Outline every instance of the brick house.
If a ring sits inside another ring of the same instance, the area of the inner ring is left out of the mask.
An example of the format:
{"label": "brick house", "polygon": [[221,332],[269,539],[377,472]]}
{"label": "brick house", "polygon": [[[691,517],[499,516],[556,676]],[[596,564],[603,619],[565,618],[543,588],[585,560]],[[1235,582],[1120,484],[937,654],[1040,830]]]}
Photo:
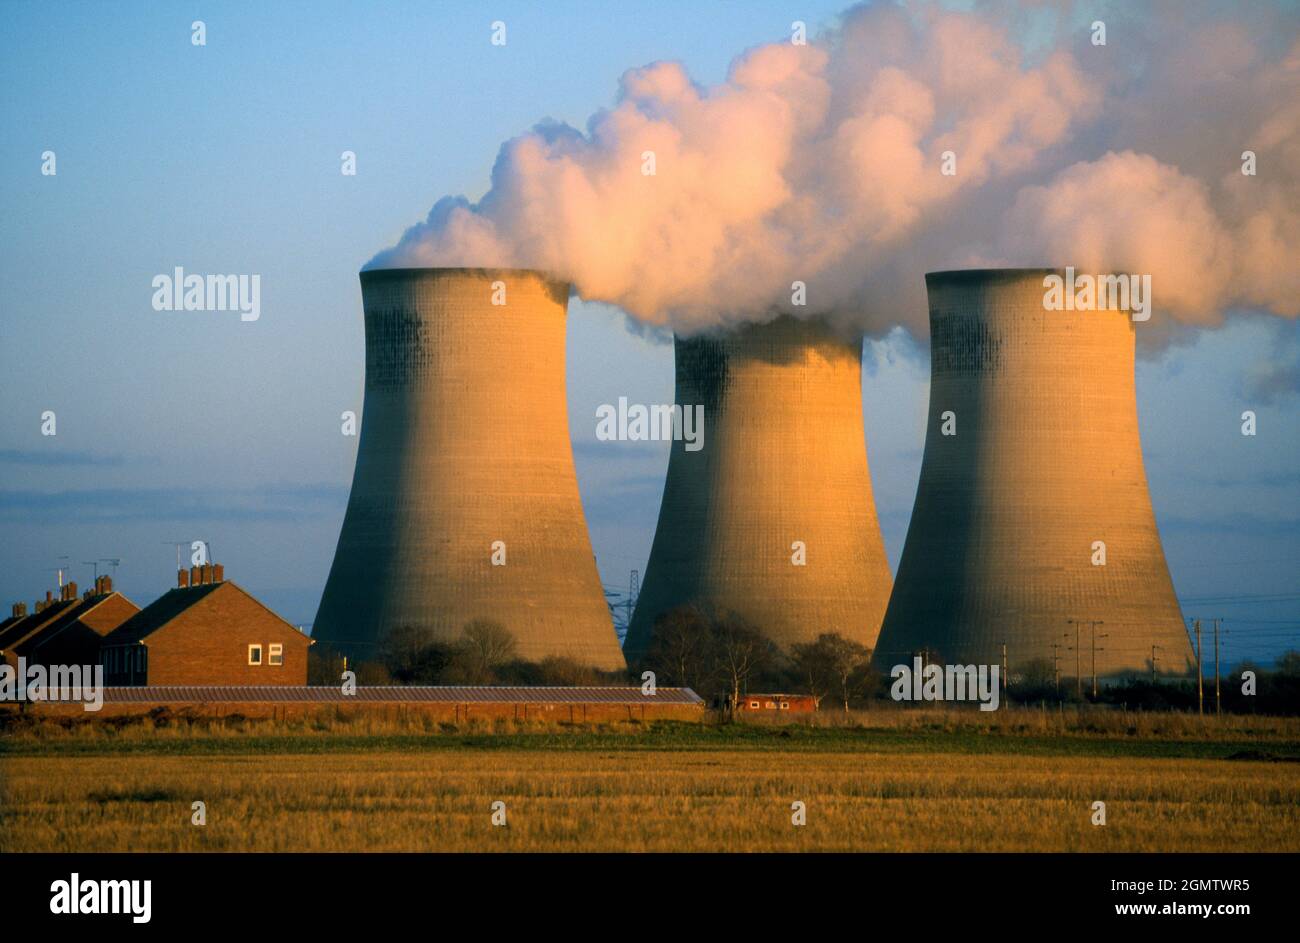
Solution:
{"label": "brick house", "polygon": [[97,577],[93,590],[87,591],[79,604],[63,612],[38,633],[16,649],[30,663],[44,665],[93,665],[98,663],[101,640],[141,610],[130,599],[112,589],[112,578],[108,576]]}
{"label": "brick house", "polygon": [[312,641],[237,585],[224,579],[223,567],[211,564],[178,572],[178,586],[136,614],[104,639],[100,654],[107,686],[245,685],[306,685],[307,676],[307,653]]}
{"label": "brick house", "polygon": [[25,604],[19,603],[14,606],[13,613],[0,631],[0,658],[16,670],[19,657],[23,657],[32,642],[57,621],[81,605],[82,601],[77,596],[77,583],[71,582],[60,586],[58,599],[53,598],[53,594],[47,591],[44,600],[37,600],[32,614],[27,614]]}

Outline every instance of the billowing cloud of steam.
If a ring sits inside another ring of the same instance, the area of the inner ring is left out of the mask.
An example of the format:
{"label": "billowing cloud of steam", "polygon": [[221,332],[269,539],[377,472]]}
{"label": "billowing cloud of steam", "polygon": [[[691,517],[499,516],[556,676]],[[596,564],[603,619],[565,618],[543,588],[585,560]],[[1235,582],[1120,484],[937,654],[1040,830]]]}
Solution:
{"label": "billowing cloud of steam", "polygon": [[[1226,22],[1210,7],[1181,3],[1107,15],[1108,45],[1089,43],[1091,12],[1060,14],[1055,42],[1030,58],[1012,37],[1023,34],[1020,11],[1010,8],[975,14],[876,7],[849,10],[838,27],[806,45],[774,42],[737,58],[723,85],[700,89],[677,63],[661,62],[624,74],[615,106],[591,117],[585,132],[549,121],[502,145],[489,190],[478,203],[447,197],[368,267],[453,265],[538,267],[569,277],[583,298],[614,303],[645,323],[690,332],[732,322],[769,319],[781,311],[821,314],[876,334],[900,323],[925,336],[924,271],[977,265],[1074,265],[1081,270],[1150,273],[1157,313],[1187,324],[1215,324],[1234,305],[1295,317],[1300,311],[1300,48],[1294,18],[1255,11]],[[807,307],[791,307],[791,283],[807,283]],[[1243,150],[1256,151],[1258,175],[1241,175]],[[939,172],[946,150],[956,155],[956,175]]]}

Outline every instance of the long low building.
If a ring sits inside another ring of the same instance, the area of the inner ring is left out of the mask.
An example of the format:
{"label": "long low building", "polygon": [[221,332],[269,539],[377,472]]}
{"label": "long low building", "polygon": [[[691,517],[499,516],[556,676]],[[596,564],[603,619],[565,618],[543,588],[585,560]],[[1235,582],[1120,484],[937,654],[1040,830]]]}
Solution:
{"label": "long low building", "polygon": [[[141,686],[104,688],[102,710],[92,716],[116,716],[151,713],[160,709],[192,716],[210,717],[289,718],[324,710],[397,717],[419,715],[450,722],[508,719],[523,722],[554,722],[567,723],[672,720],[698,721],[703,718],[706,704],[691,688],[659,688],[650,696],[637,687],[420,686],[363,686],[346,695],[340,687],[283,685],[212,685],[208,686]],[[81,703],[36,702],[22,707],[42,713],[67,714],[84,712]]]}

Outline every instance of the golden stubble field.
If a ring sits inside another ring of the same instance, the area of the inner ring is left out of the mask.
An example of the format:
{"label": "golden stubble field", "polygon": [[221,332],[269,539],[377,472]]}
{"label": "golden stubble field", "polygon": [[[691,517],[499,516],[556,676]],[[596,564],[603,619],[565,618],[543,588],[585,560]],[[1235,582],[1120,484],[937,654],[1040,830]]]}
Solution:
{"label": "golden stubble field", "polygon": [[[13,755],[0,759],[0,851],[216,850],[221,851],[1025,851],[1300,851],[1300,766],[1294,763],[1213,759],[892,752],[614,749],[605,750],[455,749],[433,751],[247,755]],[[192,802],[206,803],[207,825],[191,825]],[[505,802],[507,826],[492,825],[492,802]],[[792,825],[791,803],[806,803],[806,826]],[[1106,802],[1106,825],[1092,825],[1092,802]]]}

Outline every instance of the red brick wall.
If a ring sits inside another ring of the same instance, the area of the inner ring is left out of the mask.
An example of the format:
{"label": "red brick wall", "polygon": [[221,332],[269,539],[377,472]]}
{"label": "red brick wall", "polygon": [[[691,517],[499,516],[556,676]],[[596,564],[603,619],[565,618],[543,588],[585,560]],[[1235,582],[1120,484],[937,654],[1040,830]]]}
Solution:
{"label": "red brick wall", "polygon": [[[144,639],[147,649],[147,679],[136,679],[136,684],[163,685],[305,685],[307,678],[307,652],[311,641],[233,584],[224,583],[165,626]],[[271,643],[283,644],[283,666],[272,666],[268,660]],[[248,665],[248,645],[262,644],[262,665]]]}

